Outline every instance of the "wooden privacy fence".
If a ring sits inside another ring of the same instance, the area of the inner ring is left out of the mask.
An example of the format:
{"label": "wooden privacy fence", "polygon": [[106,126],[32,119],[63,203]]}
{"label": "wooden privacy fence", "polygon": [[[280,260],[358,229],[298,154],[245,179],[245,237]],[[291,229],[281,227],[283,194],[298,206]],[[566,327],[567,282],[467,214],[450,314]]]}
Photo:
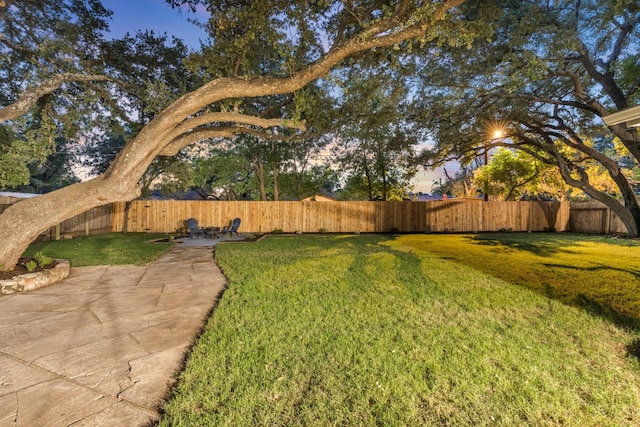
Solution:
{"label": "wooden privacy fence", "polygon": [[71,235],[75,236],[82,235],[89,235],[107,233],[111,231],[113,227],[113,220],[112,216],[113,208],[111,204],[97,207],[68,219],[64,221],[56,226],[50,228],[48,232],[44,232],[52,239],[59,239],[61,235]]}
{"label": "wooden privacy fence", "polygon": [[570,208],[571,212],[570,219],[570,230],[575,232],[590,233],[607,234],[611,233],[616,234],[622,234],[627,233],[627,229],[617,215],[606,205],[598,201],[574,201],[570,202]]}
{"label": "wooden privacy fence", "polygon": [[527,202],[438,201],[424,202],[324,202],[304,201],[272,202],[246,201],[186,201],[164,200],[160,201],[131,201],[127,209],[127,203],[114,203],[112,231],[119,232],[125,230],[132,232],[174,232],[190,217],[196,218],[201,226],[223,226],[237,216],[243,220],[239,231],[257,233],[278,230],[286,232],[471,232],[504,230],[517,231],[543,231],[548,230],[569,231],[569,202]]}
{"label": "wooden privacy fence", "polygon": [[[134,232],[175,232],[188,217],[196,217],[202,225],[224,225],[237,216],[243,220],[240,230],[247,232],[270,232],[276,230],[310,232],[387,232],[391,231],[408,232],[469,232],[502,230],[523,231],[542,231],[550,229],[583,233],[626,233],[626,229],[618,217],[605,205],[596,201],[548,202],[492,202],[470,201],[394,202],[251,202],[247,201],[229,202],[207,201],[143,201],[132,201],[127,216],[127,230]],[[112,231],[123,231],[126,203],[116,203],[95,208],[66,220],[43,233],[42,238],[59,238],[66,235],[82,235],[97,234]],[[0,213],[9,206],[20,199],[0,200]]]}

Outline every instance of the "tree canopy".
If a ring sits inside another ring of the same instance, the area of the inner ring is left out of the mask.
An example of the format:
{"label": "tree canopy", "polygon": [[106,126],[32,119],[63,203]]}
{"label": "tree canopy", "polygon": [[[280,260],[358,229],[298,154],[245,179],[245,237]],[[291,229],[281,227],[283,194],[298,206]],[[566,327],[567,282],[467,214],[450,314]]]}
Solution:
{"label": "tree canopy", "polygon": [[3,140],[0,151],[0,187],[24,185],[29,182],[29,168],[36,168],[57,150],[56,139],[62,137],[75,137],[85,124],[96,107],[96,102],[87,103],[88,99],[94,97],[105,88],[94,83],[112,80],[109,76],[103,73],[103,63],[100,50],[96,48],[102,40],[102,32],[108,28],[107,21],[111,13],[102,7],[99,1],[64,0],[55,2],[30,0],[18,1],[7,0],[0,3],[0,111],[0,124],[3,128]]}
{"label": "tree canopy", "polygon": [[[111,41],[102,39],[110,13],[96,0],[10,1],[0,2],[0,83],[4,88],[0,110],[0,185],[25,182],[62,142],[74,140],[92,148],[84,153],[99,176],[12,206],[0,215],[0,260],[3,269],[12,268],[20,254],[40,232],[73,215],[102,204],[134,199],[149,182],[163,172],[168,188],[180,182],[207,185],[226,179],[225,196],[257,192],[260,199],[280,199],[283,182],[294,182],[295,192],[330,185],[332,173],[309,163],[310,154],[327,144],[323,135],[333,132],[350,188],[370,199],[387,199],[403,192],[418,162],[430,167],[458,157],[466,168],[482,153],[502,145],[523,152],[512,156],[542,171],[554,166],[565,182],[610,206],[635,237],[640,226],[640,210],[635,189],[640,151],[640,134],[623,124],[604,127],[602,116],[638,103],[640,80],[638,45],[640,10],[635,0],[530,1],[422,0],[377,1],[311,0],[287,1],[167,0],[173,7],[205,7],[211,16],[204,25],[210,37],[197,51],[189,51],[180,41],[145,32]],[[196,153],[203,142],[202,152],[214,153],[254,176],[249,180]],[[416,157],[415,144],[427,135],[435,141],[435,147]],[[495,121],[506,125],[505,137],[491,138],[488,129]],[[496,158],[493,166],[511,164],[506,153]]]}
{"label": "tree canopy", "polygon": [[[640,98],[640,67],[637,41],[640,35],[640,7],[636,1],[585,0],[587,1],[523,2],[499,1],[474,13],[486,15],[482,20],[490,24],[485,37],[477,37],[471,49],[445,48],[441,51],[441,60],[425,64],[421,69],[423,93],[416,108],[437,141],[435,148],[423,155],[422,162],[433,165],[448,158],[459,157],[468,162],[488,147],[503,145],[524,151],[541,162],[555,165],[566,183],[605,203],[623,220],[631,236],[637,236],[640,225],[640,213],[635,187],[624,168],[637,166],[640,159],[640,135],[637,128],[629,128],[624,124],[606,127],[601,118],[612,112],[637,104]],[[615,195],[594,184],[595,165],[605,170],[618,189]],[[611,138],[621,154],[613,157],[598,149],[596,140]],[[489,129],[495,121],[507,125],[506,136],[500,140],[492,139]],[[626,157],[626,163],[618,160]]]}
{"label": "tree canopy", "polygon": [[[346,2],[336,0],[312,1],[259,0],[247,2],[169,0],[169,4],[205,5],[212,16],[207,25],[212,43],[184,63],[203,83],[178,97],[155,114],[127,143],[102,175],[14,205],[0,214],[0,261],[4,270],[12,268],[23,251],[43,230],[67,218],[97,205],[134,198],[139,194],[138,181],[158,155],[174,155],[182,148],[199,141],[214,138],[231,138],[240,133],[272,135],[269,129],[304,129],[300,105],[305,98],[293,96],[296,114],[289,116],[291,109],[260,109],[261,102],[254,109],[247,100],[259,100],[265,97],[285,97],[324,77],[350,57],[355,60],[366,51],[391,47],[402,50],[416,42],[423,44],[438,43],[467,44],[474,34],[461,18],[458,7],[464,0],[420,1],[413,0]],[[96,90],[94,98],[86,97],[88,85],[82,86],[71,96],[75,88],[57,85],[51,90],[47,89],[50,82],[111,81],[111,76],[93,74],[93,51],[68,62],[82,69],[70,71],[64,66],[64,59],[75,58],[58,52],[75,53],[72,42],[62,47],[65,32],[43,31],[48,37],[36,44],[43,47],[58,43],[60,48],[39,50],[46,59],[57,65],[37,79],[20,80],[5,110],[15,112],[3,117],[5,122],[32,113],[39,103],[47,102],[46,96],[58,89],[77,105],[93,99],[95,109],[100,108],[100,101],[110,99],[114,92]],[[82,23],[76,34],[97,34],[104,28],[103,19],[107,14],[96,1],[64,0],[55,2],[61,12],[68,15],[58,23]],[[36,2],[7,2],[3,3],[1,33],[8,33],[9,16],[26,17]],[[20,47],[3,36],[2,54],[9,59]],[[75,80],[69,78],[69,73],[84,76]],[[47,1],[45,10],[55,4]],[[56,58],[63,59],[63,65],[56,63]],[[84,18],[97,18],[85,23]],[[87,12],[87,4],[95,9]]]}

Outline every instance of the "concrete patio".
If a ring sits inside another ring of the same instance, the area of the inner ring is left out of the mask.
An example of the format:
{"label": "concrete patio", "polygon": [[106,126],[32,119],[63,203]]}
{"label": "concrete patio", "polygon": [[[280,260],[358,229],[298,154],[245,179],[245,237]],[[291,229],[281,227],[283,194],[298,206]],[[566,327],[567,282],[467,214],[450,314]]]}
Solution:
{"label": "concrete patio", "polygon": [[153,424],[158,419],[160,406],[168,396],[190,348],[226,285],[226,280],[213,260],[211,247],[218,241],[204,239],[193,239],[177,246],[147,267],[125,266],[105,266],[72,268],[69,278],[44,288],[0,297],[0,426],[137,426]]}

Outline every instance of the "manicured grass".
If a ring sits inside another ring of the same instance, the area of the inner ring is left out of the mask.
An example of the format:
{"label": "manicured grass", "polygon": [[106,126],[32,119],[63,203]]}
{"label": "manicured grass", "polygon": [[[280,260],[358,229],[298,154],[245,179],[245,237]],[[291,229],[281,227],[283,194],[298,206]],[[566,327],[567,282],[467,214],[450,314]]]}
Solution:
{"label": "manicured grass", "polygon": [[[319,425],[445,425],[462,426],[493,425],[534,425],[619,426],[640,424],[640,365],[627,351],[639,334],[611,322],[453,260],[445,250],[431,251],[432,237],[460,239],[464,236],[401,236],[397,238],[363,235],[359,236],[280,236],[249,244],[228,244],[216,246],[216,258],[229,279],[229,286],[192,351],[174,395],[165,408],[161,426],[259,425],[270,426]],[[467,240],[484,249],[486,258],[494,257],[499,244]],[[557,252],[565,242],[561,240],[547,247],[549,253]],[[640,261],[630,259],[627,268],[638,269]],[[504,268],[516,270],[514,263],[506,263]],[[590,270],[576,270],[583,273],[600,274]]]}
{"label": "manicured grass", "polygon": [[174,243],[163,242],[149,243],[150,240],[166,238],[168,235],[140,233],[111,233],[98,235],[80,237],[69,240],[64,240],[34,243],[26,250],[25,255],[32,255],[39,251],[51,257],[70,260],[72,266],[111,265],[147,265],[174,245]]}
{"label": "manicured grass", "polygon": [[487,233],[475,235],[431,235],[427,236],[405,235],[396,240],[392,246],[408,244],[412,250],[427,251],[440,257],[447,258],[511,283],[525,286],[545,295],[569,304],[580,306],[620,324],[640,328],[640,241],[612,237],[547,233]]}

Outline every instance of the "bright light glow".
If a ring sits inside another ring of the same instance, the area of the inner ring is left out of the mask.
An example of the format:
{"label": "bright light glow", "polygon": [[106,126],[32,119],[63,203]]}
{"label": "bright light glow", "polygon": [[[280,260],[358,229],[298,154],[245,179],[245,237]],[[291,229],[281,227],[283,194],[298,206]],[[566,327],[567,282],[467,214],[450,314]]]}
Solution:
{"label": "bright light glow", "polygon": [[486,128],[486,134],[489,139],[501,139],[505,137],[507,124],[500,121],[494,121],[489,124]]}

